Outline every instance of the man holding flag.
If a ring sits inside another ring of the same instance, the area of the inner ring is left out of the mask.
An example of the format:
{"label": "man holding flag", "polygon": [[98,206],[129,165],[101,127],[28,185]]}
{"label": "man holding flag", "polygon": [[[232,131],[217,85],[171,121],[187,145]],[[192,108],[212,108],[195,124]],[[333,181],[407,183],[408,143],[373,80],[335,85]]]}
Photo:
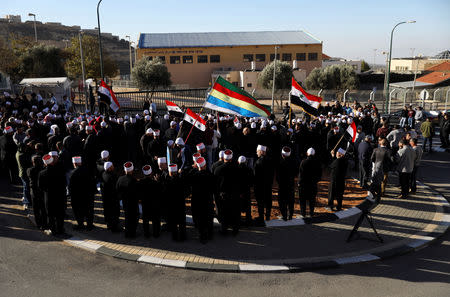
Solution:
{"label": "man holding flag", "polygon": [[102,111],[104,107],[103,103],[104,104],[110,107],[115,113],[119,110],[120,106],[120,105],[113,91],[112,90],[102,79],[98,88],[98,93],[100,101],[100,107],[99,105],[100,113],[107,114],[108,114],[108,110],[107,108],[103,111]]}
{"label": "man holding flag", "polygon": [[292,86],[290,94],[290,103],[296,105],[300,107],[307,113],[314,116],[319,117],[319,111],[318,109],[322,100],[322,98],[308,93],[298,84],[294,78],[292,78]]}

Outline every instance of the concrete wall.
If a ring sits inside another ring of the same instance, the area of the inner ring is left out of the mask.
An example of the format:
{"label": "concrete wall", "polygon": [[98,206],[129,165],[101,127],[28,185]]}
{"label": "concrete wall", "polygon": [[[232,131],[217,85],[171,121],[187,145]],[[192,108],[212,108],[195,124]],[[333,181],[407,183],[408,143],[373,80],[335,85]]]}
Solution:
{"label": "concrete wall", "polygon": [[[150,57],[164,56],[173,84],[186,84],[193,88],[210,86],[211,82],[211,76],[214,71],[241,71],[251,69],[251,62],[243,60],[243,54],[265,54],[265,62],[256,62],[256,69],[262,70],[266,64],[270,63],[270,54],[274,54],[274,45],[265,45],[263,46],[212,47],[184,48],[137,49],[137,55],[138,59],[144,56],[152,56]],[[281,45],[277,52],[281,60],[283,57],[283,53],[291,54],[291,61],[287,61],[291,64],[296,57],[297,53],[306,53],[306,61],[297,61],[298,68],[304,69],[308,75],[313,69],[322,65],[322,44],[308,44],[306,45]],[[198,63],[196,58],[200,55],[208,55],[208,63]],[[220,63],[211,63],[209,59],[211,55],[220,55]],[[170,64],[170,56],[180,56],[180,64]],[[189,64],[183,63],[183,56],[193,56],[193,63]],[[308,53],[317,53],[317,60],[313,61],[308,61]],[[257,56],[254,56],[255,61]]]}

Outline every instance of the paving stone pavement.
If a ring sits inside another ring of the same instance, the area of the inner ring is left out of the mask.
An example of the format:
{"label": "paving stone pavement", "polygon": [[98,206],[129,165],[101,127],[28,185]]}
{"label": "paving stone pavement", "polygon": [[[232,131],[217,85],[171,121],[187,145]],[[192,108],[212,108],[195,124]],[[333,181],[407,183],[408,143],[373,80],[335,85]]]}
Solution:
{"label": "paving stone pavement", "polygon": [[[234,272],[239,271],[255,272],[274,271],[299,271],[381,259],[424,247],[446,230],[450,221],[448,202],[441,196],[433,192],[426,186],[419,183],[417,193],[406,199],[395,198],[399,193],[399,189],[391,184],[387,191],[387,195],[371,213],[376,229],[385,242],[379,243],[367,221],[363,222],[355,239],[347,243],[346,240],[361,212],[354,209],[346,210],[340,215],[341,219],[321,223],[292,226],[254,227],[241,229],[237,236],[215,234],[214,239],[205,244],[199,243],[198,233],[192,226],[188,226],[188,240],[184,242],[173,242],[169,232],[163,232],[160,238],[145,238],[140,227],[136,239],[125,239],[123,233],[113,233],[106,231],[106,227],[102,222],[102,208],[96,208],[96,228],[92,231],[73,232],[68,225],[67,230],[74,236],[64,241],[69,244],[88,250],[126,260],[168,266],[193,269]],[[390,182],[395,184],[398,180],[390,177]],[[75,223],[72,221],[67,221],[67,225]]]}

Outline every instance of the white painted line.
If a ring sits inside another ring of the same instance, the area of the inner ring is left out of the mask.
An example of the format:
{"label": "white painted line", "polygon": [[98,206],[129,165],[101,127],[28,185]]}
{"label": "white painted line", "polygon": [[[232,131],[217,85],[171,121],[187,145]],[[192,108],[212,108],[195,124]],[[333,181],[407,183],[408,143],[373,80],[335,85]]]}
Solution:
{"label": "white painted line", "polygon": [[165,259],[160,259],[162,260],[160,264],[163,265],[173,267],[185,268],[186,264],[186,261],[177,260]]}
{"label": "white painted line", "polygon": [[380,257],[370,254],[363,254],[365,255],[361,255],[350,257],[341,258],[335,259],[336,262],[341,265],[346,264],[357,263],[370,261],[379,260],[380,258]]}
{"label": "white painted line", "polygon": [[143,262],[153,264],[157,264],[155,265],[161,264],[161,263],[163,259],[161,258],[154,257],[150,256],[143,255],[137,259],[137,262]]}
{"label": "white painted line", "polygon": [[432,239],[423,239],[415,240],[411,242],[408,244],[406,245],[412,248],[416,248],[424,245],[434,239],[435,238],[429,237],[430,238]]}
{"label": "white painted line", "polygon": [[72,237],[63,241],[71,245],[76,245],[78,246],[84,241],[80,238],[76,237]]}
{"label": "white painted line", "polygon": [[445,225],[450,226],[450,214],[444,214],[441,220],[440,226],[441,225]]}
{"label": "white painted line", "polygon": [[86,249],[90,250],[95,251],[103,245],[100,245],[95,243],[84,241],[80,243],[79,246]]}
{"label": "white painted line", "polygon": [[269,265],[249,264],[239,264],[239,267],[240,271],[286,271],[290,269],[286,266],[282,265]]}
{"label": "white painted line", "polygon": [[339,219],[345,218],[361,213],[361,211],[360,209],[356,207],[352,207],[352,208],[342,211],[335,212],[334,214],[339,217]]}

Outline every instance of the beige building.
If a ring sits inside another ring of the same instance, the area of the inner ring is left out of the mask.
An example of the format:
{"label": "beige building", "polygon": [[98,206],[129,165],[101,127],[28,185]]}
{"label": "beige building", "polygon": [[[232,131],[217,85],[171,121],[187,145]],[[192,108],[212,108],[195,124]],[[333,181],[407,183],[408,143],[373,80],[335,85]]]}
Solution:
{"label": "beige building", "polygon": [[[182,85],[189,88],[206,87],[211,86],[213,74],[224,73],[225,76],[228,72],[229,81],[248,89],[253,89],[256,82],[255,78],[244,79],[253,75],[248,71],[252,69],[260,71],[275,58],[275,47],[277,47],[277,60],[286,61],[290,63],[296,60],[297,68],[304,70],[307,76],[312,69],[322,67],[322,41],[303,31],[268,31],[264,32],[225,32],[203,33],[182,33],[140,34],[137,52],[138,59],[145,56],[162,59],[166,64],[171,75],[172,83],[176,85]],[[247,88],[248,83],[253,85]]]}
{"label": "beige building", "polygon": [[450,61],[450,51],[446,51],[442,52],[433,57],[422,57],[400,58],[395,58],[391,60],[391,64],[390,71],[393,72],[414,72],[416,71],[421,72],[435,65],[440,64],[447,61]]}

